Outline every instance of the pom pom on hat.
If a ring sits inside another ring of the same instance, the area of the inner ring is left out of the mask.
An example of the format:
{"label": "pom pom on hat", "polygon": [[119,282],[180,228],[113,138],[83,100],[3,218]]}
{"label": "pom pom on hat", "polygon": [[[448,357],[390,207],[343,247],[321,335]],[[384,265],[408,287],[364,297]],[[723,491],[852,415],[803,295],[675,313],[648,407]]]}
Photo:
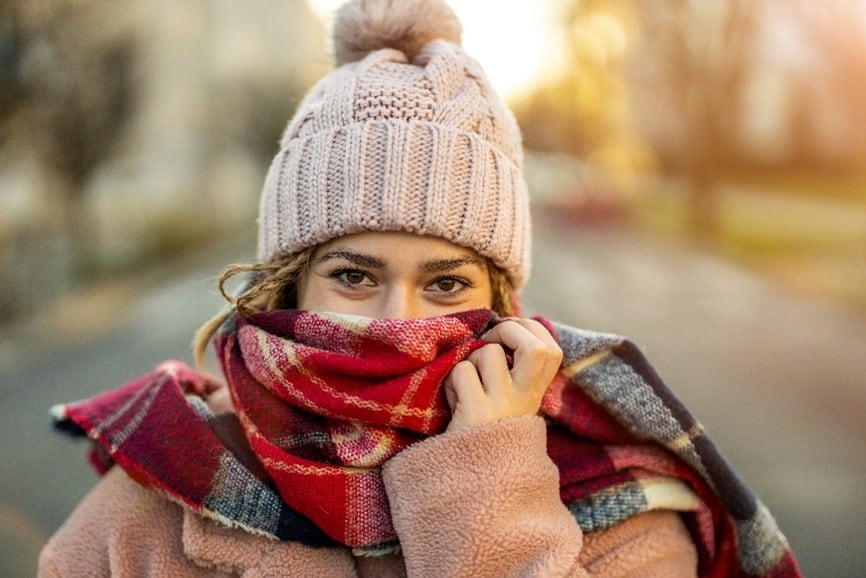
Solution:
{"label": "pom pom on hat", "polygon": [[431,41],[440,39],[459,44],[461,39],[462,27],[455,13],[443,0],[351,0],[342,6],[337,13],[333,29],[333,48],[337,66],[360,60],[371,52],[385,48],[392,48],[403,52],[410,61]]}

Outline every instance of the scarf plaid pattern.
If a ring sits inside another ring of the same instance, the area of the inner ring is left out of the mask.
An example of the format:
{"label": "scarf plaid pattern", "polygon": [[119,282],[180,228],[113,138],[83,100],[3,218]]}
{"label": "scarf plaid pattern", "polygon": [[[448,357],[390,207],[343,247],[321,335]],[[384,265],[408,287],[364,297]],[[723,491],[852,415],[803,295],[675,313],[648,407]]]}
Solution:
{"label": "scarf plaid pattern", "polygon": [[[430,319],[380,320],[312,312],[278,311],[228,320],[216,338],[217,351],[246,441],[268,476],[255,475],[214,431],[215,417],[202,398],[220,385],[179,362],[169,362],[119,389],[54,409],[58,427],[94,438],[98,449],[90,457],[103,473],[116,462],[141,484],[156,488],[175,501],[199,513],[258,534],[320,546],[340,543],[373,553],[397,544],[379,467],[411,443],[443,431],[450,417],[440,385],[453,366],[484,343],[477,337],[497,321],[492,311],[478,310]],[[576,329],[544,321],[564,351],[563,367],[545,395],[541,410],[548,423],[548,453],[560,470],[562,499],[585,532],[611,527],[640,513],[661,508],[682,511],[698,551],[700,576],[776,577],[799,576],[796,560],[769,512],[737,476],[688,411],[667,388],[634,344],[620,337]]]}

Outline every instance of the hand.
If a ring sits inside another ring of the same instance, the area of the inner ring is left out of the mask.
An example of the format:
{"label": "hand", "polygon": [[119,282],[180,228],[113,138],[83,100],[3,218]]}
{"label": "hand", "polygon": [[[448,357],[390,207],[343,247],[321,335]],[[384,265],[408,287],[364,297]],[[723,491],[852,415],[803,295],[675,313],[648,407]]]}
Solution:
{"label": "hand", "polygon": [[[507,318],[481,337],[489,343],[476,350],[465,360],[456,365],[444,382],[446,398],[452,411],[452,418],[446,430],[455,430],[500,419],[538,413],[544,393],[560,367],[563,354],[557,343],[545,327],[538,322],[530,319]],[[513,352],[513,364],[509,369],[506,349]]]}

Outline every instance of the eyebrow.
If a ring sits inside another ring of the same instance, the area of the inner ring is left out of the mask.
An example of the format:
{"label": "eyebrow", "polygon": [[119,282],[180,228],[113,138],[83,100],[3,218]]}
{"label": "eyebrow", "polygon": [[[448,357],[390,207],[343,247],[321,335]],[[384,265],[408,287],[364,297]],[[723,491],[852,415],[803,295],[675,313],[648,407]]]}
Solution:
{"label": "eyebrow", "polygon": [[343,259],[357,265],[370,268],[378,269],[382,269],[386,266],[385,262],[372,256],[341,249],[328,252],[315,259],[316,263],[322,263],[334,259]]}
{"label": "eyebrow", "polygon": [[[359,266],[374,269],[383,269],[387,266],[386,262],[373,256],[342,249],[338,249],[326,253],[316,258],[315,263],[323,263],[335,259],[342,259]],[[422,263],[419,269],[426,273],[437,273],[451,271],[469,265],[484,269],[487,263],[482,259],[470,256],[465,256],[449,259],[432,260]]]}
{"label": "eyebrow", "polygon": [[483,260],[468,256],[451,259],[446,259],[430,261],[423,263],[421,270],[426,273],[437,273],[449,271],[457,269],[463,266],[470,265],[476,266],[482,270],[485,264]]}

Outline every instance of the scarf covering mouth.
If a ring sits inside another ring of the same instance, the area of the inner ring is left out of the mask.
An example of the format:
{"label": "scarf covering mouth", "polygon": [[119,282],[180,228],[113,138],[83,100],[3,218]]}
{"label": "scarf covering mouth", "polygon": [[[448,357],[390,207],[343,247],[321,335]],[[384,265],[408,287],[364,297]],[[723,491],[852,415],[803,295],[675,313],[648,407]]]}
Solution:
{"label": "scarf covering mouth", "polygon": [[[345,545],[367,554],[392,550],[397,544],[381,474],[381,465],[412,443],[443,432],[451,417],[441,384],[454,366],[486,342],[479,337],[499,319],[487,309],[417,320],[374,319],[325,313],[285,310],[228,319],[215,338],[216,350],[243,434],[239,442],[219,433],[221,416],[214,415],[204,400],[222,385],[178,361],[165,362],[143,377],[87,400],[53,408],[57,428],[96,440],[90,460],[101,474],[117,463],[137,482],[202,515],[257,534],[317,546]],[[700,576],[777,577],[800,576],[794,556],[770,513],[735,473],[701,427],[650,366],[637,346],[622,337],[572,328],[538,318],[554,335],[564,354],[562,368],[544,395],[541,412],[548,424],[548,453],[560,471],[560,496],[585,533],[608,528],[650,509],[681,510],[698,552]]]}

